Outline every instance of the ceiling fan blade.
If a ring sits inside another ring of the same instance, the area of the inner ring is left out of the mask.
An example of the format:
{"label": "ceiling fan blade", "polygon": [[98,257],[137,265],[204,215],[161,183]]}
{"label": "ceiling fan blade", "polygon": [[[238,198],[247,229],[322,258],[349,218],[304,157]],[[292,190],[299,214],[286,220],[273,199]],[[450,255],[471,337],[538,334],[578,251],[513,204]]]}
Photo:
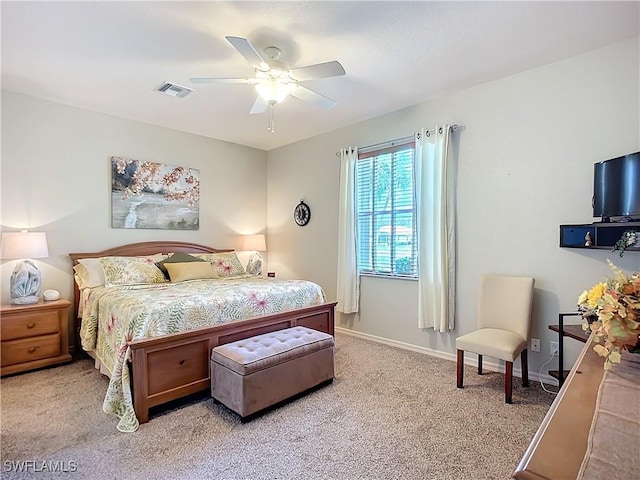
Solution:
{"label": "ceiling fan blade", "polygon": [[293,69],[290,72],[292,77],[299,81],[303,81],[322,78],[345,75],[346,73],[341,64],[337,60],[323,63],[306,66]]}
{"label": "ceiling fan blade", "polygon": [[257,114],[265,112],[268,106],[268,104],[259,94],[253,106],[250,111],[250,114]]}
{"label": "ceiling fan blade", "polygon": [[193,83],[236,83],[234,84],[240,83],[244,84],[251,83],[252,79],[240,78],[215,78],[202,77],[198,78],[190,78],[189,80]]}
{"label": "ceiling fan blade", "polygon": [[291,96],[295,97],[306,102],[311,103],[315,105],[325,109],[329,109],[335,106],[337,102],[331,99],[309,89],[305,87],[299,85],[291,92]]}
{"label": "ceiling fan blade", "polygon": [[263,58],[255,49],[248,40],[240,37],[226,36],[226,38],[232,45],[249,63],[252,67],[262,70],[267,70],[270,68]]}

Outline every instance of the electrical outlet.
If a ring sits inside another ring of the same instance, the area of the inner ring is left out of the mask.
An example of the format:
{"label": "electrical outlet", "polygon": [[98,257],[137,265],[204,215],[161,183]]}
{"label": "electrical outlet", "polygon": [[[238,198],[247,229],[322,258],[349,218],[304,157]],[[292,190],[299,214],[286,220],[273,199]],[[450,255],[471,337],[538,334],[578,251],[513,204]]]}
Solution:
{"label": "electrical outlet", "polygon": [[550,347],[551,355],[556,356],[558,355],[559,343],[556,341],[551,341],[550,343]]}
{"label": "electrical outlet", "polygon": [[534,352],[540,352],[540,339],[534,338],[532,338],[531,341],[531,351]]}

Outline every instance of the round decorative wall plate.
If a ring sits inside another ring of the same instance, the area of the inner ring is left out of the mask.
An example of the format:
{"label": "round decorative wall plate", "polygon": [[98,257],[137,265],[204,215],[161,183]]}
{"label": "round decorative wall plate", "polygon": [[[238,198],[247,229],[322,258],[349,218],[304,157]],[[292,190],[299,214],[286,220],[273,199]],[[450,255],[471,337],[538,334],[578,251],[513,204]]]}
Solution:
{"label": "round decorative wall plate", "polygon": [[308,224],[310,219],[311,214],[309,206],[301,200],[299,204],[295,207],[294,212],[294,219],[296,223],[300,226],[304,226]]}

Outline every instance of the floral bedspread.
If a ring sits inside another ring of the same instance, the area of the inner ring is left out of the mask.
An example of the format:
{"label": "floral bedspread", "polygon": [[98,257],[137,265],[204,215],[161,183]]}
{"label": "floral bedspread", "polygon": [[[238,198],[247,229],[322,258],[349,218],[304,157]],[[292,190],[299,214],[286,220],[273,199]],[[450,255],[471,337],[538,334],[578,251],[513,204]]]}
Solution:
{"label": "floral bedspread", "polygon": [[134,410],[127,362],[132,358],[127,342],[132,340],[153,337],[311,306],[326,302],[323,289],[315,283],[301,280],[284,280],[246,275],[231,279],[195,280],[173,283],[127,286],[95,287],[84,298],[82,312],[81,341],[84,350],[92,352],[110,372],[110,380],[102,410],[119,418],[118,431],[133,432],[140,426]]}

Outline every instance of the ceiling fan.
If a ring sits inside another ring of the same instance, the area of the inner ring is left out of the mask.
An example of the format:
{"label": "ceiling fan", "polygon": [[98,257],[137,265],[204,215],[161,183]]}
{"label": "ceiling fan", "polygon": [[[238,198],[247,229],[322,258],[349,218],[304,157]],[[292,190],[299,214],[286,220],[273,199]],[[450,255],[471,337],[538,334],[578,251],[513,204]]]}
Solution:
{"label": "ceiling fan", "polygon": [[273,45],[264,49],[264,56],[257,52],[248,40],[240,37],[226,36],[227,41],[245,58],[254,69],[256,75],[251,78],[190,78],[191,83],[241,83],[254,85],[258,93],[257,99],[250,111],[251,114],[262,113],[269,109],[268,129],[271,133],[275,133],[272,108],[290,95],[304,101],[318,106],[325,109],[329,109],[336,105],[335,101],[299,84],[308,80],[345,75],[345,70],[337,60],[290,69],[280,61],[281,50]]}

